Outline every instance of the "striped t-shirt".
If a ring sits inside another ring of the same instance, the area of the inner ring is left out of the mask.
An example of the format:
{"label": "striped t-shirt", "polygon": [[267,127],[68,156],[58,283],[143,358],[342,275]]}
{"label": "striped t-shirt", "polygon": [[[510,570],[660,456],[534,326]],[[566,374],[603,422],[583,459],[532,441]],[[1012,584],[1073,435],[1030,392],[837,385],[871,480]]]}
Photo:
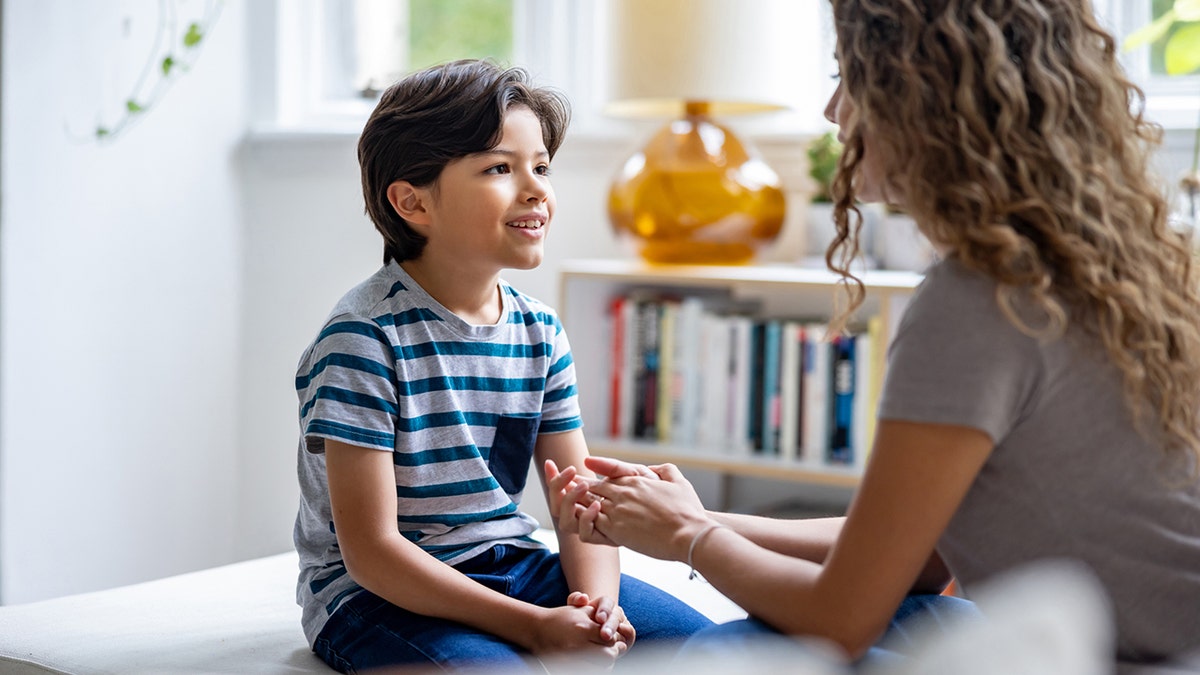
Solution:
{"label": "striped t-shirt", "polygon": [[297,462],[301,497],[294,535],[301,566],[297,590],[304,631],[311,645],[335,609],[361,589],[347,574],[333,529],[325,464],[325,438],[392,453],[397,491],[397,528],[406,538],[446,564],[459,563],[499,543],[540,547],[530,536],[538,522],[518,510],[537,434],[572,430],[582,426],[576,394],[575,373],[566,335],[553,309],[501,282],[502,320],[495,325],[475,326],[461,320],[429,295],[394,261],[344,296],[299,362],[296,379],[301,433]]}

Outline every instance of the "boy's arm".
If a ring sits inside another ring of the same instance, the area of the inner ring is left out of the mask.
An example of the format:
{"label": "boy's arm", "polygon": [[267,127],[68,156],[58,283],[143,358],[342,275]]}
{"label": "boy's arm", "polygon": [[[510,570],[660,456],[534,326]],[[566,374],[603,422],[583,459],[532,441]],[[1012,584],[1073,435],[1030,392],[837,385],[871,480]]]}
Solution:
{"label": "boy's arm", "polygon": [[[618,600],[620,571],[617,548],[583,543],[575,533],[565,532],[559,529],[556,518],[552,517],[560,547],[560,559],[570,590],[583,592],[593,599],[605,596],[612,598],[614,602]],[[576,429],[561,433],[539,434],[535,447],[535,456],[539,466],[543,466],[548,459],[561,467],[570,466],[583,467],[588,452],[582,429]],[[545,489],[546,483],[544,472],[538,472]],[[591,472],[581,468],[582,475],[591,476]],[[553,504],[548,494],[548,503]]]}
{"label": "boy's arm", "polygon": [[419,614],[449,619],[484,630],[536,653],[570,650],[593,650],[599,658],[613,659],[623,650],[623,645],[597,645],[597,632],[589,607],[544,608],[514,599],[485,587],[436,559],[399,534],[396,521],[396,492],[394,468],[391,453],[325,440],[326,462],[334,524],[345,564],[352,578],[367,590],[399,606]]}

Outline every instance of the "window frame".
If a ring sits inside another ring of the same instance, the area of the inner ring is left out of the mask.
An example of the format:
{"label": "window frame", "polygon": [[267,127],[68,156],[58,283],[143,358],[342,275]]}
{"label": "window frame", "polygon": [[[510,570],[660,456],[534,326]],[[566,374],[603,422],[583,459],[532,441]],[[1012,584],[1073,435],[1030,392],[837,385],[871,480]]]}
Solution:
{"label": "window frame", "polygon": [[[257,34],[271,36],[254,46],[263,58],[255,74],[252,122],[255,127],[265,131],[310,133],[358,131],[375,106],[377,99],[326,96],[323,92],[331,61],[324,49],[329,44],[324,0],[278,0],[268,3],[251,3],[250,25]],[[513,63],[526,67],[538,82],[551,84],[567,91],[578,112],[593,109],[598,97],[584,83],[594,81],[599,69],[593,59],[581,58],[596,47],[598,31],[593,23],[602,15],[595,0],[513,0],[514,10]]]}
{"label": "window frame", "polygon": [[[266,36],[251,47],[262,56],[255,68],[251,126],[261,135],[286,135],[357,134],[377,101],[371,98],[326,98],[321,92],[329,61],[317,53],[324,49],[324,0],[279,0],[250,4],[250,25],[255,34]],[[513,63],[529,69],[535,81],[562,90],[572,103],[571,138],[610,139],[643,132],[665,120],[643,122],[617,119],[604,115],[602,111],[607,90],[603,37],[608,27],[603,0],[514,0]],[[828,125],[819,113],[836,83],[823,74],[835,72],[832,36],[813,47],[812,67],[822,69],[820,91],[813,91],[813,105],[806,110],[747,116],[736,119],[737,128],[752,136],[774,138],[803,138],[819,133]],[[822,3],[821,17],[831,29],[829,8]]]}

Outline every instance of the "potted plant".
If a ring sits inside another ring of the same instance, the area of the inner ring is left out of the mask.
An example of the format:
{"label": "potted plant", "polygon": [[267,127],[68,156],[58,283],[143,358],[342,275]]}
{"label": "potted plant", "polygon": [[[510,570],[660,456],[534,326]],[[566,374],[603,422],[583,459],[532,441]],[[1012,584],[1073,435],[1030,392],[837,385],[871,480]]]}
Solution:
{"label": "potted plant", "polygon": [[808,168],[809,175],[814,181],[816,189],[811,198],[812,203],[832,203],[831,184],[836,174],[838,162],[843,149],[834,132],[829,131],[814,139],[807,148]]}
{"label": "potted plant", "polygon": [[806,148],[808,163],[808,175],[812,179],[814,188],[806,215],[806,224],[802,263],[808,266],[823,267],[825,252],[835,233],[832,215],[833,208],[831,187],[843,148],[832,130],[813,139]]}

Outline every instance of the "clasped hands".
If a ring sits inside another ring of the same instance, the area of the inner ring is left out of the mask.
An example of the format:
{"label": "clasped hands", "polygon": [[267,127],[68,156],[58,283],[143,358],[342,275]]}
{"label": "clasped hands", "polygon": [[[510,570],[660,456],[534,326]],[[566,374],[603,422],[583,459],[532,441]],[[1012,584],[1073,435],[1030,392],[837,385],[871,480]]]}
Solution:
{"label": "clasped hands", "polygon": [[559,469],[552,460],[545,463],[544,468],[551,513],[560,532],[576,533],[583,542],[613,546],[625,546],[652,557],[668,560],[685,560],[689,539],[698,531],[714,521],[709,517],[692,486],[673,464],[649,466],[600,457],[587,457],[584,465],[598,477],[584,475],[574,466]]}

